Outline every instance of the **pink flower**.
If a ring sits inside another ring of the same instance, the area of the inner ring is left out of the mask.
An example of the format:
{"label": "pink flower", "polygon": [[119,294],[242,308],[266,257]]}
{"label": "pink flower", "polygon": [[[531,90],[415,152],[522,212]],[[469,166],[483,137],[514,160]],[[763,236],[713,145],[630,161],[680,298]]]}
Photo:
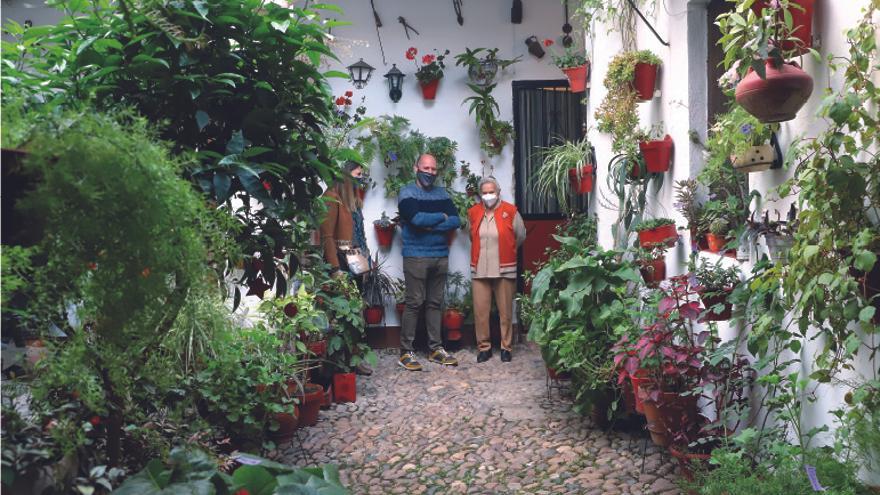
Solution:
{"label": "pink flower", "polygon": [[406,52],[406,58],[409,60],[414,60],[418,52],[416,48],[414,47],[410,47]]}

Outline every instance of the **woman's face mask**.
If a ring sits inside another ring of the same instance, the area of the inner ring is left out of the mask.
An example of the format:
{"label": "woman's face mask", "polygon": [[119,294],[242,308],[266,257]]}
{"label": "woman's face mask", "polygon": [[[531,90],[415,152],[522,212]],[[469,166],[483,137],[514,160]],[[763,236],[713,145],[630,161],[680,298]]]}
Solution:
{"label": "woman's face mask", "polygon": [[491,207],[495,205],[498,200],[498,195],[494,193],[490,193],[486,194],[483,194],[481,197],[484,203],[487,207]]}
{"label": "woman's face mask", "polygon": [[363,176],[357,176],[359,177],[354,177],[355,182],[358,188],[364,190],[368,188],[369,184],[369,180],[367,177]]}

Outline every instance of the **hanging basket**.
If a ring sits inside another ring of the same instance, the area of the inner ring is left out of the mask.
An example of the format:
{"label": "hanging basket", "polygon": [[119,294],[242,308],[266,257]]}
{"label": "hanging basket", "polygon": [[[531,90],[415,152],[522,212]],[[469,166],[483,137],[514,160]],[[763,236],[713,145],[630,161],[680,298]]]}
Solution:
{"label": "hanging basket", "polygon": [[673,139],[668,134],[661,140],[657,140],[642,142],[639,143],[639,147],[646,166],[647,173],[664,173],[669,170],[671,162],[673,150]]}
{"label": "hanging basket", "polygon": [[426,83],[420,82],[420,88],[421,88],[424,100],[434,100],[436,96],[437,90],[439,85],[440,79],[436,79]]}
{"label": "hanging basket", "polygon": [[[789,3],[795,5],[789,9],[792,20],[792,25],[794,29],[791,36],[800,41],[789,40],[783,41],[781,45],[781,49],[788,52],[793,51],[798,55],[806,54],[812,46],[812,32],[814,8],[815,0],[790,0]],[[768,0],[756,0],[752,7],[755,14],[760,16],[762,9],[768,6]]]}
{"label": "hanging basket", "polygon": [[635,90],[640,101],[644,102],[652,100],[654,97],[657,75],[659,67],[656,65],[640,62],[636,64],[634,71],[634,78],[632,84],[633,89]]}
{"label": "hanging basket", "polygon": [[581,167],[580,171],[576,168],[569,169],[568,174],[571,190],[575,193],[580,195],[592,192],[594,181],[594,167],[592,164],[588,164]]}
{"label": "hanging basket", "polygon": [[589,72],[590,65],[587,63],[581,66],[561,69],[568,78],[571,92],[576,93],[584,92],[586,88],[586,83]]}
{"label": "hanging basket", "polygon": [[788,121],[793,119],[809,98],[813,89],[813,78],[793,62],[786,62],[777,68],[772,60],[768,59],[765,63],[766,78],[762,79],[752,68],[736,87],[735,96],[737,102],[749,113],[765,123],[772,123]]}

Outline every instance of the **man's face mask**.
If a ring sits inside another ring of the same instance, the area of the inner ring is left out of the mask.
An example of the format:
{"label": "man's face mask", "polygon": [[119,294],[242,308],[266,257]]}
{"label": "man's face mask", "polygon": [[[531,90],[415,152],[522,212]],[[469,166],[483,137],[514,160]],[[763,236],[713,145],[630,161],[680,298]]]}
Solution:
{"label": "man's face mask", "polygon": [[417,178],[422,186],[426,188],[431,188],[436,180],[436,174],[432,174],[427,172],[417,171]]}

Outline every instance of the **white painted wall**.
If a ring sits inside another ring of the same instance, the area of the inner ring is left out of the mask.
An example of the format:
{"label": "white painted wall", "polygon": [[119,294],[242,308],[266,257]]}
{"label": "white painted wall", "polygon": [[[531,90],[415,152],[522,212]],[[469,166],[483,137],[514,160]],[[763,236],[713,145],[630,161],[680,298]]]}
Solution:
{"label": "white painted wall", "polygon": [[[673,182],[698,175],[703,160],[698,148],[689,144],[688,131],[692,129],[705,139],[706,125],[704,86],[716,83],[705,80],[706,68],[705,51],[695,43],[705,36],[699,25],[705,14],[705,0],[667,0],[659,3],[653,22],[660,36],[670,42],[670,48],[660,44],[646,26],[638,20],[637,49],[652,49],[663,61],[659,84],[659,97],[638,107],[643,128],[662,121],[675,142],[674,162],[671,171],[666,174],[663,187],[653,196],[656,200],[648,209],[646,216],[666,216],[675,219],[681,227],[687,223],[673,208]],[[792,141],[800,137],[816,136],[826,124],[815,116],[826,88],[840,89],[842,74],[832,72],[826,64],[804,56],[802,66],[814,79],[813,95],[794,121],[783,123],[779,137],[784,153]],[[619,33],[605,34],[605,26],[598,26],[593,30],[598,33],[592,41],[593,65],[593,83],[590,105],[590,136],[599,154],[598,186],[604,189],[611,143],[609,136],[596,132],[592,113],[607,92],[601,83],[607,64],[621,49]],[[824,56],[828,54],[844,55],[848,53],[844,32],[858,21],[868,0],[854,0],[846,2],[846,8],[833,0],[817,0],[813,31],[820,39],[818,49]],[[815,403],[805,403],[803,420],[805,431],[816,426],[827,425],[834,428],[833,418],[827,411],[841,406],[846,388],[822,385],[814,390]],[[778,210],[784,215],[794,198],[777,199],[771,191],[791,176],[791,169],[749,174],[750,187],[759,191],[766,201],[752,208]],[[667,270],[670,275],[684,273],[690,247],[686,239],[667,255]],[[614,246],[611,228],[617,212],[606,210],[597,204],[599,216],[599,240],[604,247]],[[878,363],[869,361],[864,354],[855,362],[856,370],[847,377],[870,376],[877,371]],[[817,348],[816,342],[807,342],[801,352],[801,372],[807,376]],[[728,322],[719,322],[719,330],[723,338],[731,339],[748,329],[732,328]],[[744,272],[750,271],[754,263],[723,259],[725,264],[739,264]],[[715,261],[719,256],[701,252],[702,257]],[[830,434],[819,437],[817,443],[829,442],[831,438]],[[872,482],[880,484],[880,475],[874,472]]]}
{"label": "white painted wall", "polygon": [[[512,80],[564,79],[564,75],[553,64],[549,53],[539,60],[528,53],[524,40],[533,34],[540,39],[560,37],[564,16],[562,4],[557,0],[525,1],[522,25],[510,23],[510,0],[484,0],[463,2],[464,26],[457,24],[451,1],[384,0],[375,2],[382,23],[381,34],[388,65],[383,65],[369,1],[344,0],[335,2],[345,10],[343,18],[354,25],[335,29],[333,34],[345,39],[366,41],[370,46],[354,46],[340,55],[341,63],[331,66],[340,70],[361,58],[377,69],[365,89],[355,91],[355,101],[366,95],[367,115],[397,114],[409,119],[413,127],[430,136],[446,136],[459,144],[458,160],[470,161],[474,173],[481,174],[481,160],[486,160],[486,174],[492,166],[502,188],[502,199],[513,202],[514,190],[512,143],[508,145],[501,156],[489,159],[480,151],[478,129],[461,101],[473,94],[467,86],[466,69],[455,66],[451,56],[463,52],[465,47],[500,48],[499,57],[509,59],[523,54],[522,61],[499,73],[498,84],[493,94],[500,106],[500,119],[512,121]],[[387,255],[390,275],[402,277],[401,239],[398,231],[391,250],[378,250],[371,222],[384,211],[392,216],[397,210],[396,198],[386,199],[382,186],[386,168],[376,160],[369,173],[378,185],[367,194],[364,211],[368,242],[372,253],[380,252],[380,258]],[[435,102],[424,101],[414,75],[415,66],[403,56],[410,45],[419,49],[419,58],[433,49],[452,51]],[[450,269],[468,274],[470,245],[466,232],[459,231],[450,252]],[[401,102],[391,102],[383,75],[391,68],[393,62],[406,74]],[[397,16],[403,16],[421,34],[408,41]],[[336,96],[353,87],[350,82],[338,79],[331,81]],[[386,319],[388,325],[398,324],[394,308],[388,308]],[[459,182],[455,188],[464,191],[464,182]]]}

